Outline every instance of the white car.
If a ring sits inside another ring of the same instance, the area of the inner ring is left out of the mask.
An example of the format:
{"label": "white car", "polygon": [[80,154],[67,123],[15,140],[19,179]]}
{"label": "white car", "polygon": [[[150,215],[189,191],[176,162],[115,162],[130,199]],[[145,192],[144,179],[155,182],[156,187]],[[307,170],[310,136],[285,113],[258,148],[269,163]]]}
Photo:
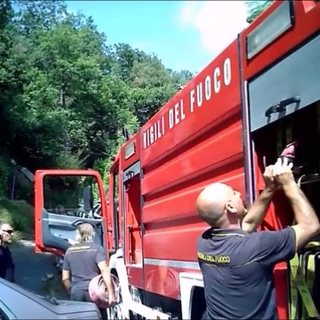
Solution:
{"label": "white car", "polygon": [[58,300],[54,298],[46,298],[27,290],[18,285],[9,282],[3,279],[0,279],[0,320],[32,319],[39,320],[49,319],[53,320],[58,319],[76,319],[99,320],[102,318],[99,310],[95,303]]}

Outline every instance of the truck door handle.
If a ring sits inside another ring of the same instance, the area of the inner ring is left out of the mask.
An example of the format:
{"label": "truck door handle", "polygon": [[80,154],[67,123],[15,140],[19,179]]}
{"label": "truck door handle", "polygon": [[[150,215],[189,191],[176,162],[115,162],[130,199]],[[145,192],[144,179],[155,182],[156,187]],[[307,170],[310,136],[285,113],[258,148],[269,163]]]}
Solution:
{"label": "truck door handle", "polygon": [[133,264],[134,262],[133,254],[132,237],[133,226],[129,225],[128,227],[127,225],[128,233],[128,242],[129,252],[130,264]]}
{"label": "truck door handle", "polygon": [[299,103],[301,100],[301,98],[297,96],[298,97],[294,97],[288,98],[279,102],[279,103],[270,107],[265,111],[265,115],[266,117],[270,117],[272,113],[278,113],[284,111],[288,105],[295,103]]}

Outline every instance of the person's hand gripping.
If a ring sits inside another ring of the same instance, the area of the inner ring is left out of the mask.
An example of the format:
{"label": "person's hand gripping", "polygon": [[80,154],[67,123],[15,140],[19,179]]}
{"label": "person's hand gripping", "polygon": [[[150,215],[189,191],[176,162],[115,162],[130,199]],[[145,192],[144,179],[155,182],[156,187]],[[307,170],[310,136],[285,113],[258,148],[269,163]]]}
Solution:
{"label": "person's hand gripping", "polygon": [[276,163],[273,167],[273,173],[274,181],[281,187],[288,186],[292,184],[296,184],[292,170],[293,164],[291,163],[288,164],[288,159],[284,158],[284,159],[279,158]]}

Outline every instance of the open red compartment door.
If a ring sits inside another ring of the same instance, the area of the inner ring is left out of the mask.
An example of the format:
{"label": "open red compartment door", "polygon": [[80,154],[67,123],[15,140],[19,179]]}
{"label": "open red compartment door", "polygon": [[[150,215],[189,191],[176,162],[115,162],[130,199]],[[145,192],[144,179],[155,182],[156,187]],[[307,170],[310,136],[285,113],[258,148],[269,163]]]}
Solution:
{"label": "open red compartment door", "polygon": [[94,229],[94,241],[102,246],[106,246],[107,242],[107,236],[105,228],[107,224],[107,212],[106,197],[103,186],[102,180],[98,172],[91,170],[41,170],[36,172],[35,179],[35,252],[51,252],[57,254],[63,254],[76,238],[76,229],[79,224],[86,223],[90,223]]}
{"label": "open red compartment door", "polygon": [[[320,66],[318,62],[320,53],[319,19],[320,5],[319,1],[278,1],[262,14],[241,33],[241,65],[243,69],[244,125],[247,129],[245,133],[246,171],[246,181],[251,201],[264,189],[264,183],[262,175],[266,166],[274,163],[289,143],[295,143],[294,162],[294,171],[296,180],[300,182],[300,186],[320,218],[320,200],[319,196],[320,186],[320,93],[319,89],[320,77]],[[289,264],[280,262],[274,269],[274,281],[276,292],[276,304],[279,319],[289,319],[289,304],[295,307],[299,304],[294,299],[289,281],[290,277]],[[288,200],[283,191],[277,190],[262,225],[261,230],[280,230],[294,223],[294,215]],[[302,251],[300,257],[300,263],[304,271],[309,268],[308,251]],[[317,296],[313,295],[316,307],[320,309],[320,301]],[[316,287],[317,277],[313,278],[310,286]],[[313,294],[313,289],[308,290]]]}

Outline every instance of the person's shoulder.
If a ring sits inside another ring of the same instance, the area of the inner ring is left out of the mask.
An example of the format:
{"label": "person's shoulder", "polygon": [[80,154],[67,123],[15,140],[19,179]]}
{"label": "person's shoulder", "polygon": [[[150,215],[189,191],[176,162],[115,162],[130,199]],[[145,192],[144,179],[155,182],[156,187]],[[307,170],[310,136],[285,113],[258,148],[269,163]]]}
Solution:
{"label": "person's shoulder", "polygon": [[72,252],[84,249],[85,248],[89,248],[89,246],[85,244],[81,243],[77,243],[72,245],[67,249],[66,254],[70,252]]}
{"label": "person's shoulder", "polygon": [[296,250],[296,246],[295,235],[294,231],[292,227],[286,227],[285,229],[273,231],[265,231],[257,232],[253,237],[257,245],[255,250],[257,257],[257,261],[259,261],[265,265],[272,266],[279,262],[283,261],[287,261],[293,258],[295,254]]}
{"label": "person's shoulder", "polygon": [[259,231],[259,232],[248,233],[244,231],[241,233],[241,237],[237,237],[236,239],[236,243],[238,243],[237,251],[238,250],[242,250],[243,249],[247,251],[248,250],[253,250],[259,246],[261,235],[262,232]]}
{"label": "person's shoulder", "polygon": [[197,241],[197,246],[200,246],[204,244],[205,243],[206,243],[211,240],[211,236],[212,228],[208,228],[199,235]]}
{"label": "person's shoulder", "polygon": [[77,246],[77,244],[75,244],[70,246],[69,246],[65,253],[65,255],[66,255],[72,251],[74,251]]}
{"label": "person's shoulder", "polygon": [[97,263],[104,261],[106,261],[107,257],[106,259],[107,252],[106,248],[105,248],[101,245],[94,243],[91,248],[92,252],[94,252],[96,259],[98,260]]}
{"label": "person's shoulder", "polygon": [[259,245],[260,239],[264,238],[266,234],[270,232],[271,231],[262,230],[264,231],[256,231],[251,233],[247,233],[243,238],[244,242],[252,243],[254,245]]}
{"label": "person's shoulder", "polygon": [[293,227],[289,226],[285,228],[280,230],[265,230],[254,232],[251,235],[250,233],[250,237],[252,237],[252,239],[259,239],[271,237],[276,236],[286,236],[286,235],[294,233]]}
{"label": "person's shoulder", "polygon": [[96,250],[104,250],[103,246],[94,242],[91,242],[90,244],[90,248]]}
{"label": "person's shoulder", "polygon": [[274,231],[264,230],[251,233],[246,236],[245,239],[246,244],[250,246],[251,247],[256,247],[261,248],[261,246],[273,246],[280,241],[286,239],[291,238],[292,235],[294,235],[294,231],[292,227],[289,226],[284,229]]}
{"label": "person's shoulder", "polygon": [[205,230],[198,236],[198,240],[210,240],[211,238],[212,228],[209,228]]}

